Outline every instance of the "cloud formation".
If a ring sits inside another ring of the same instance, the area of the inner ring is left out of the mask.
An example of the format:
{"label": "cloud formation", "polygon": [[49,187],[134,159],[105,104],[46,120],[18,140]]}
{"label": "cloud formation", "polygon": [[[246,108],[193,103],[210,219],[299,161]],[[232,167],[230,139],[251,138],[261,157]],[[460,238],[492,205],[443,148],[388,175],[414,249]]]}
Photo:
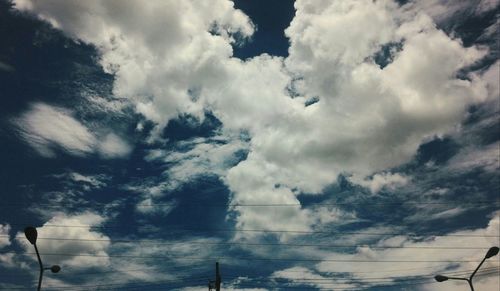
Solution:
{"label": "cloud formation", "polygon": [[[299,264],[273,273],[272,277],[285,278],[289,280],[291,284],[308,284],[321,288],[331,287],[320,284],[342,284],[341,288],[358,288],[363,290],[375,286],[381,286],[395,284],[399,287],[403,287],[408,278],[419,278],[415,282],[429,283],[433,281],[433,276],[440,273],[460,272],[471,273],[490,247],[498,244],[499,224],[498,215],[492,217],[487,227],[474,230],[459,231],[422,240],[416,237],[402,235],[396,236],[370,236],[371,246],[363,246],[363,236],[353,236],[359,246],[351,253],[335,251],[326,248],[320,249],[311,249],[306,252],[309,257],[313,256],[323,260],[313,266],[306,267]],[[487,290],[498,285],[498,276],[487,277],[477,276],[478,286],[482,285]],[[457,287],[451,281],[451,285],[422,284],[418,290],[445,290],[444,288]],[[498,261],[494,259],[486,261],[482,267],[485,271],[492,268],[498,267]],[[392,261],[402,262],[379,263],[375,261]],[[314,281],[304,283],[304,278]],[[378,278],[379,280],[370,280],[370,278]],[[470,260],[472,262],[457,262]]]}
{"label": "cloud formation", "polygon": [[26,112],[20,117],[13,120],[21,137],[41,155],[45,157],[56,157],[56,150],[62,150],[69,154],[82,157],[96,152],[105,158],[114,158],[128,155],[131,150],[130,146],[124,141],[112,133],[105,136],[103,140],[99,140],[91,131],[89,128],[74,118],[69,110],[42,103],[36,103],[31,106],[30,110]]}
{"label": "cloud formation", "polygon": [[205,1],[150,1],[146,2],[130,1],[68,1],[61,3],[55,1],[40,1],[23,0],[15,2],[17,9],[31,11],[76,39],[95,45],[101,52],[100,62],[105,70],[115,75],[114,93],[118,96],[131,98],[137,101],[137,110],[145,116],[163,126],[180,112],[186,112],[198,115],[202,112],[202,106],[187,90],[195,90],[211,79],[217,78],[217,67],[219,62],[232,54],[231,44],[251,35],[254,28],[247,16],[240,11],[233,8],[233,3],[227,0]]}
{"label": "cloud formation", "polygon": [[[50,257],[50,264],[58,264],[63,267],[86,268],[98,267],[96,268],[106,267],[110,262],[108,255],[108,248],[111,243],[109,237],[92,229],[91,226],[97,226],[104,222],[105,218],[97,214],[90,212],[87,212],[75,215],[58,214],[50,219],[41,227],[37,228],[39,238],[37,243],[40,253],[53,254],[47,257],[47,261]],[[26,240],[23,234],[19,234],[18,242],[28,252],[32,252],[32,247]],[[73,240],[46,240],[42,238],[48,238],[75,239]],[[67,225],[73,227],[55,227],[49,225]],[[96,258],[91,256],[96,254]]]}
{"label": "cloud formation", "polygon": [[[157,125],[151,139],[158,138],[167,122],[181,114],[190,114],[202,119],[205,111],[210,111],[220,120],[226,132],[247,133],[250,139],[249,153],[246,159],[227,171],[224,180],[232,192],[232,201],[236,203],[298,203],[297,194],[319,194],[342,173],[357,174],[363,182],[365,177],[379,173],[409,161],[423,142],[457,129],[467,107],[487,100],[493,89],[490,80],[493,73],[468,74],[467,78],[458,78],[459,71],[480,61],[487,53],[486,49],[474,46],[466,47],[459,41],[436,27],[434,16],[427,10],[401,6],[390,0],[378,1],[347,0],[331,1],[297,0],[295,17],[285,32],[290,42],[289,55],[285,58],[262,55],[243,61],[232,57],[232,45],[253,34],[254,29],[250,20],[229,1],[149,1],[145,3],[130,1],[46,1],[18,0],[15,6],[21,10],[31,11],[74,38],[94,45],[101,54],[100,62],[104,69],[115,76],[114,95],[132,100],[138,112]],[[273,229],[293,228],[310,229],[315,219],[307,212],[299,207],[268,212],[255,208],[233,209],[238,227]],[[57,137],[48,136],[75,153],[91,151],[96,142],[82,130],[73,142]],[[379,174],[370,187],[375,193],[384,185],[404,184],[404,180]],[[186,153],[184,165],[198,168],[194,173],[206,171],[206,162],[194,160]],[[385,65],[378,64],[375,56],[388,47],[390,54]],[[111,138],[101,148],[125,153]],[[175,167],[171,174],[185,177],[186,173]],[[30,135],[31,140],[46,140],[43,134]],[[309,100],[318,100],[310,106]]]}
{"label": "cloud formation", "polygon": [[8,246],[12,243],[11,242],[9,237],[10,235],[9,233],[11,228],[9,224],[0,224],[0,249],[4,247]]}

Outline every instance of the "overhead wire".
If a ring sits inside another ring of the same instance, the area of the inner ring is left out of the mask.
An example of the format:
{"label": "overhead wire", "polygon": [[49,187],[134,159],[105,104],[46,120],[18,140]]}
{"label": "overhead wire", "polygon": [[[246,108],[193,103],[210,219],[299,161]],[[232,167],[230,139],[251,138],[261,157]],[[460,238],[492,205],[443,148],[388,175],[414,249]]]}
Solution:
{"label": "overhead wire", "polygon": [[[342,278],[336,277],[320,279],[292,278],[275,278],[271,277],[265,278],[238,278],[242,279],[253,280],[240,283],[240,282],[231,283],[238,286],[245,285],[249,283],[258,286],[263,286],[264,282],[272,282],[266,285],[274,287],[281,285],[287,285],[285,288],[294,287],[289,284],[300,285],[314,285],[318,286],[335,285],[359,285],[359,287],[370,285],[388,285],[388,287],[406,285],[411,285],[409,283],[422,283],[430,279],[422,277],[431,276],[434,274],[423,274],[421,275],[410,276],[371,278]],[[195,275],[197,276],[183,277],[170,280],[163,280],[154,282],[128,283],[111,283],[95,285],[90,285],[74,286],[70,287],[66,286],[49,286],[47,287],[53,289],[76,290],[80,290],[83,288],[97,288],[102,289],[120,287],[119,290],[149,286],[154,285],[161,285],[173,283],[181,283],[180,280],[189,280],[190,283],[203,280],[202,275]],[[483,276],[498,273],[499,267],[481,269],[476,276]],[[456,276],[463,275],[474,270],[463,270],[452,272],[443,272],[442,275]],[[276,279],[288,280],[293,282],[276,282]],[[26,289],[29,287],[9,288],[12,289]],[[223,278],[231,278],[231,276],[224,275]],[[339,281],[349,281],[344,283]],[[329,282],[334,280],[338,282]],[[328,282],[321,282],[323,281],[330,281]]]}
{"label": "overhead wire", "polygon": [[[363,244],[348,245],[330,244],[319,244],[297,243],[264,243],[242,242],[218,242],[196,241],[171,242],[142,239],[96,239],[74,238],[39,237],[38,236],[37,240],[64,241],[95,242],[129,243],[160,245],[177,245],[180,243],[187,245],[193,244],[194,245],[208,245],[237,246],[243,245],[256,246],[288,246],[311,247],[340,248],[347,248],[368,247],[372,249],[427,249],[431,250],[440,249],[454,249],[458,250],[471,249],[488,249],[489,246],[478,247],[460,246],[390,246]],[[8,235],[0,235],[0,237],[11,237]],[[24,239],[24,237],[18,236],[17,239]]]}
{"label": "overhead wire", "polygon": [[[444,237],[444,236],[451,237],[479,237],[483,238],[488,237],[500,237],[499,233],[495,235],[491,234],[458,234],[454,233],[448,234],[426,233],[420,233],[420,234],[408,232],[374,232],[354,231],[332,230],[318,230],[314,231],[300,230],[278,230],[256,229],[230,229],[186,228],[172,228],[165,231],[166,232],[204,232],[202,233],[211,232],[249,232],[272,233],[286,233],[309,234],[338,234],[361,235],[368,235],[381,236],[385,235],[419,237],[425,236]],[[104,229],[119,229],[130,228],[130,226],[118,225],[99,226],[97,225],[76,225],[54,224],[45,224],[41,227],[68,228],[81,228]],[[9,225],[24,226],[29,224],[14,223]],[[141,228],[147,228],[147,226]]]}
{"label": "overhead wire", "polygon": [[[316,285],[316,287],[310,287],[316,289],[326,286],[335,285],[335,286],[344,285],[358,285],[357,287],[349,288],[345,287],[337,290],[359,290],[359,288],[375,285],[391,287],[426,283],[434,282],[432,278],[415,278],[402,281],[392,282],[382,281],[368,281],[364,282],[354,281],[349,283],[335,282],[305,282],[272,282],[259,279],[255,281],[239,282],[230,282],[230,285],[242,286],[246,286],[250,285],[258,287],[262,287],[266,286],[276,288],[280,288],[280,286],[289,289],[302,288],[306,285]],[[173,283],[182,284],[184,283],[207,282],[202,278],[190,276],[191,277],[182,277],[170,280],[162,280],[154,282],[145,282],[135,283],[131,282],[125,283],[122,282],[118,283],[97,284],[76,286],[59,286],[55,285],[51,286],[46,287],[50,289],[78,290],[92,288],[106,289],[119,287],[119,290],[135,288],[142,288],[147,286],[171,284]],[[495,274],[491,272],[479,272],[476,276],[483,276]],[[28,289],[31,287],[14,287],[13,289]],[[334,280],[338,280],[338,278],[334,278]],[[187,282],[184,280],[190,280]],[[329,290],[333,290],[330,287]]]}
{"label": "overhead wire", "polygon": [[[404,286],[438,283],[432,278],[416,278],[403,281],[390,282],[384,281],[376,281],[358,282],[356,281],[348,283],[332,282],[324,283],[326,282],[311,282],[307,283],[297,282],[288,282],[284,283],[264,281],[246,282],[229,282],[228,286],[247,287],[263,287],[274,288],[297,289],[328,290],[360,290],[375,286],[382,286],[392,288]],[[171,281],[157,281],[159,282],[154,282],[142,284],[135,284],[127,286],[122,284],[118,290],[139,288],[143,288],[147,286],[171,284]],[[101,289],[113,289],[117,284],[101,284],[99,285],[93,285],[79,286],[74,289],[64,289],[67,290],[80,290],[83,288],[95,287]],[[481,277],[494,274],[498,271],[493,272],[479,272],[476,276]],[[197,282],[202,282],[203,279],[199,279],[186,282],[177,282],[178,284],[187,283],[192,286],[192,283]],[[326,286],[332,286],[330,285],[336,286],[347,285],[348,287],[322,289]],[[305,287],[305,285],[314,285],[314,287]]]}
{"label": "overhead wire", "polygon": [[[483,205],[500,204],[500,200],[484,200],[482,201],[449,201],[445,202],[435,201],[397,201],[391,202],[387,201],[381,202],[366,201],[348,202],[333,202],[323,203],[319,202],[289,203],[200,203],[196,203],[190,202],[189,205],[197,207],[280,207],[294,207],[299,206],[303,207],[318,206],[334,206],[347,205],[351,206],[362,205],[372,206],[381,205]],[[36,203],[37,206],[44,207],[73,207],[96,206],[122,206],[127,204],[112,202],[108,203],[104,202],[88,201],[79,203],[65,203],[61,202],[41,203]],[[187,205],[186,203],[173,202],[171,203],[162,203],[140,204],[136,205],[139,207],[154,207]],[[3,203],[0,208],[27,207],[26,203]]]}
{"label": "overhead wire", "polygon": [[[166,256],[158,255],[151,256],[139,255],[119,255],[109,254],[105,255],[89,254],[56,253],[40,253],[40,255],[49,256],[74,257],[95,257],[97,258],[102,257],[129,258],[152,259],[165,259],[188,260],[206,260],[210,259],[217,260],[238,260],[261,261],[281,261],[304,262],[339,262],[362,263],[430,263],[434,262],[451,263],[475,263],[481,261],[475,260],[369,260],[365,259],[361,260],[345,259],[328,259],[322,258],[312,259],[300,258],[302,259],[286,258],[265,258],[259,257],[223,256],[199,257],[193,256],[189,257],[177,255],[170,255]],[[5,253],[11,253],[22,254],[14,251],[6,251]],[[36,253],[23,253],[23,255],[36,255]]]}

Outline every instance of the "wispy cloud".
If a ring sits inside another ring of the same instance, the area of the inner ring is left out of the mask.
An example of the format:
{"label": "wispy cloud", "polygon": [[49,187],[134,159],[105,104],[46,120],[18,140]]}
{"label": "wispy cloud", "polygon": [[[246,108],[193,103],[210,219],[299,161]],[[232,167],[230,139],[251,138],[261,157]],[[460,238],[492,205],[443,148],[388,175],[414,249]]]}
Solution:
{"label": "wispy cloud", "polygon": [[20,117],[13,120],[13,122],[19,129],[20,136],[29,144],[41,155],[45,157],[56,157],[56,150],[62,150],[70,154],[77,156],[85,156],[96,152],[106,158],[112,158],[125,156],[129,154],[131,150],[130,146],[120,138],[112,133],[107,135],[101,140],[96,137],[89,128],[74,118],[69,110],[58,107],[51,106],[43,103],[37,103],[32,105],[30,110],[26,112]]}

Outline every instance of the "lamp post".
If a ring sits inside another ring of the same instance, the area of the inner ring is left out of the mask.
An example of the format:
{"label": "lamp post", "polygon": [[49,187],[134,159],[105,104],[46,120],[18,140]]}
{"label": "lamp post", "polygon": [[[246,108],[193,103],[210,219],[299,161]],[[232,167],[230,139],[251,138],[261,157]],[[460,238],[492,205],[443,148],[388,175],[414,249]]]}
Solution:
{"label": "lamp post", "polygon": [[29,242],[34,246],[39,264],[40,268],[38,286],[37,290],[39,291],[41,290],[41,286],[44,270],[51,270],[52,273],[56,273],[60,271],[60,266],[56,265],[54,265],[50,267],[44,267],[36,244],[37,236],[38,236],[36,228],[29,226],[31,227],[26,227],[24,230],[25,235]]}
{"label": "lamp post", "polygon": [[488,259],[498,254],[500,248],[496,247],[491,247],[488,251],[483,259],[478,266],[474,271],[469,278],[451,277],[446,276],[442,275],[437,275],[434,277],[436,281],[441,282],[449,280],[460,280],[467,281],[472,291],[474,291],[474,288],[472,283],[472,279],[486,259]]}

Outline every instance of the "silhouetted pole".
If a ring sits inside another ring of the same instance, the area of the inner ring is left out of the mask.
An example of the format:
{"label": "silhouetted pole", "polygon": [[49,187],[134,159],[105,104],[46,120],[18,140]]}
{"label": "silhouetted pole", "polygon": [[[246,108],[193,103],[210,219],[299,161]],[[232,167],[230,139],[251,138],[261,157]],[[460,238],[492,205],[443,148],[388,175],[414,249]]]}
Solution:
{"label": "silhouetted pole", "polygon": [[439,282],[442,282],[450,279],[451,280],[458,280],[467,281],[471,289],[471,291],[474,291],[474,286],[473,288],[472,280],[474,276],[485,261],[485,260],[494,256],[498,254],[500,248],[496,247],[491,247],[483,259],[474,271],[469,278],[449,277],[441,275],[439,275],[435,276],[435,280]]}
{"label": "silhouetted pole", "polygon": [[220,273],[219,270],[219,264],[220,263],[216,262],[216,279],[215,283],[216,291],[220,291],[221,279]]}
{"label": "silhouetted pole", "polygon": [[61,268],[57,265],[53,265],[52,267],[48,268],[44,268],[36,243],[37,237],[37,232],[36,228],[32,227],[26,227],[24,231],[26,237],[30,243],[34,246],[39,264],[40,269],[39,273],[39,277],[38,286],[37,290],[40,291],[43,277],[44,270],[50,270],[54,273],[55,273],[59,272]]}

